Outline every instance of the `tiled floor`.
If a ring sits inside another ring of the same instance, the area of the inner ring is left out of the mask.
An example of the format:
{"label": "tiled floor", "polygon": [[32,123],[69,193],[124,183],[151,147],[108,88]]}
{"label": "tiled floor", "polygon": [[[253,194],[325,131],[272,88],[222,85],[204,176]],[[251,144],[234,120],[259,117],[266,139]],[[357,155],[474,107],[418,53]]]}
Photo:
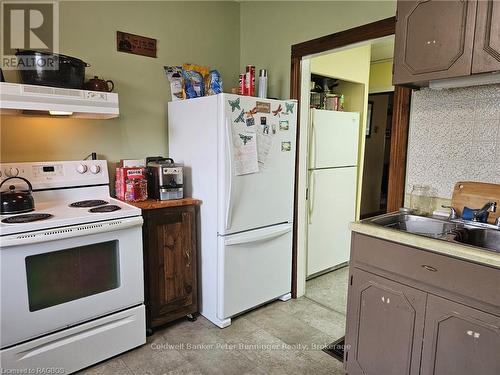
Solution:
{"label": "tiled floor", "polygon": [[306,297],[325,307],[341,314],[346,315],[348,281],[349,267],[345,267],[307,281],[306,286]]}
{"label": "tiled floor", "polygon": [[321,347],[344,335],[345,315],[326,308],[307,298],[303,297],[285,302],[277,301],[234,319],[232,325],[224,329],[219,329],[207,320],[200,316],[196,322],[181,321],[156,332],[145,345],[85,370],[81,374],[91,375],[125,374],[224,374],[233,375],[256,374],[315,374],[344,374],[341,363],[327,354],[321,351]]}

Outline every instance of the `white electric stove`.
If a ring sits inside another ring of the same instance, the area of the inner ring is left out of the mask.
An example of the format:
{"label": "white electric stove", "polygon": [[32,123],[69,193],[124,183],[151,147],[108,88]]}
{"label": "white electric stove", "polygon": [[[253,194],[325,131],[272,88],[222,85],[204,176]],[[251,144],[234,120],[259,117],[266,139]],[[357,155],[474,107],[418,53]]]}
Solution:
{"label": "white electric stove", "polygon": [[[73,372],[145,343],[145,320],[143,286],[142,223],[141,210],[110,197],[107,164],[105,160],[87,160],[0,164],[0,180],[18,176],[28,179],[32,183],[35,211],[14,215],[0,215],[1,314],[0,355],[2,371],[56,371]],[[13,185],[20,189],[27,189],[25,183],[19,179],[11,179],[2,186],[2,191]]]}

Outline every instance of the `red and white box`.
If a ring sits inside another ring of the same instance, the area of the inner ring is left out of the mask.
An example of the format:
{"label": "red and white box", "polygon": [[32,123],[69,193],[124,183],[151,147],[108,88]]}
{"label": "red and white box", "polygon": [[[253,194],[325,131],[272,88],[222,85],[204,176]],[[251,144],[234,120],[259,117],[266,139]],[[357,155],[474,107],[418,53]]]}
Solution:
{"label": "red and white box", "polygon": [[115,193],[117,198],[124,201],[126,200],[125,197],[126,190],[127,180],[146,180],[146,169],[142,167],[116,167]]}

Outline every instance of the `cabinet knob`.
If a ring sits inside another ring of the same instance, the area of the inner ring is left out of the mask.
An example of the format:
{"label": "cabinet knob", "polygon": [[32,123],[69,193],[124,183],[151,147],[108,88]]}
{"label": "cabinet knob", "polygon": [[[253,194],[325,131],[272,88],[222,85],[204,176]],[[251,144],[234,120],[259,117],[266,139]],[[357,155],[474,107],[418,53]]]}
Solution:
{"label": "cabinet knob", "polygon": [[427,265],[422,265],[423,268],[428,271],[433,272],[437,272],[437,269],[431,266]]}
{"label": "cabinet knob", "polygon": [[473,330],[470,330],[466,331],[466,334],[470,336],[471,336],[476,339],[480,337],[480,333],[472,331]]}

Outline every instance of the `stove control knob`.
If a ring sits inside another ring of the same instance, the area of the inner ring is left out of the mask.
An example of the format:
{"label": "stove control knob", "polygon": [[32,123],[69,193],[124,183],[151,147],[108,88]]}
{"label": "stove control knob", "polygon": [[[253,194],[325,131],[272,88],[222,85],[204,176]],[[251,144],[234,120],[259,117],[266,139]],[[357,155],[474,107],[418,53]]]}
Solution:
{"label": "stove control knob", "polygon": [[92,174],[98,174],[101,170],[100,166],[98,165],[91,165],[89,169]]}
{"label": "stove control knob", "polygon": [[15,167],[11,167],[5,171],[5,174],[9,177],[14,177],[18,176],[19,172],[19,169]]}
{"label": "stove control knob", "polygon": [[79,174],[83,174],[87,172],[87,166],[83,164],[79,164],[76,169],[76,170]]}

